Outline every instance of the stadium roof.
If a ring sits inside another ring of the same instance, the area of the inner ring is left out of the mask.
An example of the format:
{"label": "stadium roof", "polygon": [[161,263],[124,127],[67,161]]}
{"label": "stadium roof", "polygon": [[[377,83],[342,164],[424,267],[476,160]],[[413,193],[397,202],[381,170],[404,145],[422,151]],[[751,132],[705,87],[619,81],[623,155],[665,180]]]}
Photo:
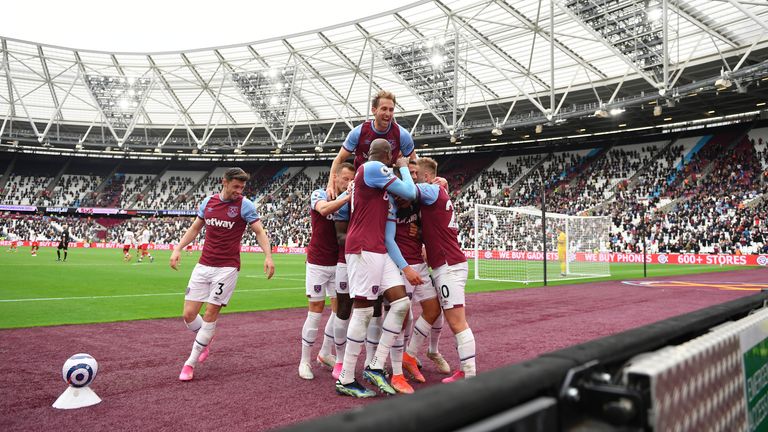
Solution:
{"label": "stadium roof", "polygon": [[504,128],[524,124],[526,117],[555,126],[571,112],[623,109],[624,105],[673,101],[687,95],[675,94],[675,89],[706,79],[723,79],[720,90],[745,92],[767,74],[764,67],[768,45],[768,4],[754,1],[662,0],[566,0],[544,1],[490,0],[422,0],[392,11],[325,28],[249,43],[176,52],[140,53],[104,52],[61,47],[0,37],[0,119],[26,123],[42,143],[58,129],[77,131],[86,141],[91,128],[107,128],[105,139],[121,145],[143,135],[156,146],[166,136],[189,135],[200,149],[224,133],[232,146],[262,142],[273,148],[298,137],[320,145],[334,134],[342,134],[368,114],[371,95],[381,88],[397,94],[398,113],[411,127],[420,126],[442,135],[479,126]]}

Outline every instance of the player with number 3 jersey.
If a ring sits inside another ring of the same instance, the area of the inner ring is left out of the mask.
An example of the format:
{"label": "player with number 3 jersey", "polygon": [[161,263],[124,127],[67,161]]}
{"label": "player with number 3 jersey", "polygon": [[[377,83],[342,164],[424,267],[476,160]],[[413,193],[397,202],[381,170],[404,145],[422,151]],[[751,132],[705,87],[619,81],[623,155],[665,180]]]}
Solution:
{"label": "player with number 3 jersey", "polygon": [[[175,247],[170,258],[170,265],[174,270],[178,269],[182,250],[197,237],[204,226],[206,227],[205,240],[205,247],[198,263],[195,267],[190,278],[186,292],[183,315],[187,327],[196,334],[190,356],[184,364],[179,377],[181,381],[193,380],[194,368],[208,357],[210,343],[215,333],[217,318],[222,307],[226,306],[235,288],[240,268],[240,247],[245,228],[249,227],[255,234],[259,245],[265,253],[264,271],[269,279],[274,273],[270,242],[253,203],[241,195],[249,175],[239,167],[225,170],[221,192],[205,199],[199,207],[196,219]],[[204,302],[206,304],[205,315],[201,318],[199,313]]]}

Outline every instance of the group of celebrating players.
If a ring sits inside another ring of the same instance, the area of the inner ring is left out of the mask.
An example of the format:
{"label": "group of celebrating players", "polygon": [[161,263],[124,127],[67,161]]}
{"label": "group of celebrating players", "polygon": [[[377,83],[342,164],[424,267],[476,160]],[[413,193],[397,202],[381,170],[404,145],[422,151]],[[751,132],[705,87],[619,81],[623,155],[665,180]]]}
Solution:
{"label": "group of celebrating players", "polygon": [[[350,132],[332,165],[327,190],[318,189],[311,194],[310,207],[312,234],[307,250],[306,289],[309,310],[301,332],[301,357],[298,369],[300,378],[312,379],[312,348],[318,333],[326,296],[331,298],[332,313],[324,329],[324,340],[316,361],[332,369],[338,394],[364,398],[377,395],[355,379],[355,372],[362,346],[367,346],[363,378],[385,394],[410,393],[414,391],[403,372],[416,382],[425,382],[417,356],[429,339],[427,355],[440,373],[451,374],[451,368],[437,349],[442,323],[446,321],[456,338],[460,368],[442,382],[451,382],[476,375],[475,340],[466,320],[464,290],[468,273],[467,260],[457,241],[458,228],[445,180],[437,176],[437,162],[429,158],[416,158],[412,136],[394,121],[395,95],[381,90],[372,101],[372,118]],[[170,266],[177,270],[182,250],[206,227],[203,253],[190,278],[186,293],[183,317],[188,328],[196,333],[191,354],[184,364],[179,379],[186,382],[193,379],[195,367],[207,358],[221,307],[226,306],[235,287],[240,264],[239,253],[241,239],[246,227],[252,228],[265,255],[264,270],[269,279],[274,273],[270,244],[255,207],[242,193],[248,174],[237,167],[224,172],[222,192],[205,199],[198,209],[197,217],[173,251]],[[420,302],[422,313],[416,320],[411,311],[412,302]],[[391,374],[384,369],[388,357],[391,363]],[[206,308],[203,318],[199,313],[205,302]],[[354,155],[354,164],[344,162]]]}

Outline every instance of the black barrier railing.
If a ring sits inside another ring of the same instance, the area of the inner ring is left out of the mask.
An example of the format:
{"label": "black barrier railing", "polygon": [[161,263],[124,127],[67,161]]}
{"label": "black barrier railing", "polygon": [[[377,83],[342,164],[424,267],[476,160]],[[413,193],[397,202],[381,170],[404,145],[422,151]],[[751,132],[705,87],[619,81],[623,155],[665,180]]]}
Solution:
{"label": "black barrier railing", "polygon": [[[534,359],[483,373],[474,378],[445,385],[435,385],[412,395],[400,396],[350,411],[290,426],[284,431],[416,431],[420,432],[465,430],[472,431],[497,431],[610,430],[647,430],[647,407],[642,401],[648,397],[639,389],[626,389],[615,382],[616,373],[625,362],[636,355],[692,339],[725,322],[742,318],[768,301],[768,292],[757,294],[658,322],[642,327],[542,355]],[[549,397],[557,401],[556,409],[548,402]],[[536,409],[539,404],[541,409],[538,415]]]}

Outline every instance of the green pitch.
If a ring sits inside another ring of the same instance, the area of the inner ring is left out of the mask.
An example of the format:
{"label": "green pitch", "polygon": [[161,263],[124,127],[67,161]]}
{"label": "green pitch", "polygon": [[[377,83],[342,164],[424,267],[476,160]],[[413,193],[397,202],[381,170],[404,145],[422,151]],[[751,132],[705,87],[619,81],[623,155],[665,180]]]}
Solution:
{"label": "green pitch", "polygon": [[[71,249],[67,263],[57,262],[54,248],[41,248],[38,257],[30,257],[29,248],[20,248],[17,253],[8,253],[0,249],[0,273],[2,277],[0,288],[0,328],[8,328],[176,317],[180,317],[186,284],[199,255],[183,253],[180,271],[173,271],[168,265],[170,251],[156,251],[154,263],[145,262],[137,263],[135,257],[128,263],[122,261],[122,249]],[[242,267],[237,288],[225,313],[300,307],[306,307],[304,280],[305,257],[301,255],[274,255],[276,274],[271,281],[263,276],[263,254],[243,253]],[[676,275],[749,268],[735,266],[712,267],[702,266],[648,266],[648,276]],[[504,290],[522,288],[523,284],[489,281],[474,281],[471,264],[467,292]],[[611,270],[615,280],[642,278],[642,264],[613,264]],[[596,279],[571,281],[561,280],[551,284],[586,283]],[[534,287],[542,284],[531,284],[526,287]]]}

